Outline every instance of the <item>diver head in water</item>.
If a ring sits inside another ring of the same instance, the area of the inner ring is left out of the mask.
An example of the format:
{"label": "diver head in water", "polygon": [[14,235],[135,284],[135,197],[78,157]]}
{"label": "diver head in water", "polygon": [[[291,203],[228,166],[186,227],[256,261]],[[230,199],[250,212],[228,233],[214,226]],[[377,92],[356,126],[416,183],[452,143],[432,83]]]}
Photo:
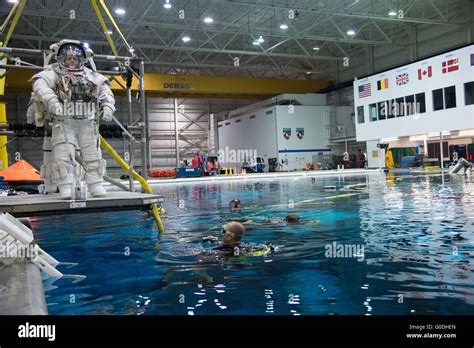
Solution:
{"label": "diver head in water", "polygon": [[300,222],[300,218],[299,215],[295,214],[289,214],[285,217],[285,221],[288,223],[298,223]]}
{"label": "diver head in water", "polygon": [[[211,253],[225,258],[239,256],[259,256],[267,254],[274,251],[276,249],[270,244],[266,244],[255,246],[241,244],[241,240],[245,233],[246,229],[240,222],[232,221],[224,225],[221,233],[223,234],[222,245],[212,248]],[[219,242],[219,238],[215,236],[208,236],[201,239],[205,242]]]}
{"label": "diver head in water", "polygon": [[223,244],[228,246],[232,246],[239,245],[242,238],[245,233],[245,227],[240,223],[238,222],[232,221],[223,226],[222,234],[224,235],[223,238]]}
{"label": "diver head in water", "polygon": [[229,206],[230,210],[237,210],[241,208],[241,203],[240,199],[236,198],[235,198],[229,202]]}

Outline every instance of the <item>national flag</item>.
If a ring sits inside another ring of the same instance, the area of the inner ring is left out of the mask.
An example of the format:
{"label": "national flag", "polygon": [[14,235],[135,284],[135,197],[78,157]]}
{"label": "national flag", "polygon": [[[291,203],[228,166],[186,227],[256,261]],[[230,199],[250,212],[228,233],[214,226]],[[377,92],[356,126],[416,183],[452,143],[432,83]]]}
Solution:
{"label": "national flag", "polygon": [[458,71],[460,67],[459,66],[459,59],[457,58],[452,58],[442,63],[442,69],[444,74],[456,71]]}
{"label": "national flag", "polygon": [[377,82],[377,87],[379,91],[382,90],[388,89],[389,87],[389,80],[387,77],[386,79],[380,80]]}
{"label": "national flag", "polygon": [[432,66],[430,66],[426,69],[418,69],[418,79],[421,80],[425,78],[431,78],[432,76]]}
{"label": "national flag", "polygon": [[404,85],[409,83],[409,74],[407,73],[402,73],[404,74],[397,75],[396,78],[396,85],[399,86]]}
{"label": "national flag", "polygon": [[359,98],[363,98],[371,96],[371,83],[367,83],[369,84],[366,84],[359,86]]}

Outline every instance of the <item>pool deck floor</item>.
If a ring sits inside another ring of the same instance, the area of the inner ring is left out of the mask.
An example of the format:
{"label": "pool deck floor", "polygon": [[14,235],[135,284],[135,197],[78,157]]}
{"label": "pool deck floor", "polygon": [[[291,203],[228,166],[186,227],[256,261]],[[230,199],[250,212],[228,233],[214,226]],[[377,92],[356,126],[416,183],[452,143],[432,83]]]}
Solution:
{"label": "pool deck floor", "polygon": [[86,200],[62,200],[58,194],[48,195],[21,195],[0,197],[0,212],[6,212],[16,217],[31,216],[52,215],[96,212],[126,210],[142,210],[149,209],[152,204],[160,205],[164,201],[164,197],[159,195],[144,194],[137,192],[127,192],[122,191],[118,192],[108,192],[107,197],[95,198],[89,198]]}
{"label": "pool deck floor", "polygon": [[[238,181],[268,179],[290,178],[301,177],[316,177],[339,176],[365,175],[379,173],[383,172],[377,169],[346,169],[344,170],[331,170],[309,171],[280,172],[268,173],[260,173],[233,175],[208,176],[193,178],[181,178],[157,179],[149,178],[148,183],[152,186],[158,186],[164,184],[200,183],[210,183],[230,181]],[[107,189],[112,191],[118,189],[110,184],[106,184]],[[130,185],[128,180],[124,180],[120,182],[126,186]],[[136,189],[139,189],[138,182],[135,182]]]}

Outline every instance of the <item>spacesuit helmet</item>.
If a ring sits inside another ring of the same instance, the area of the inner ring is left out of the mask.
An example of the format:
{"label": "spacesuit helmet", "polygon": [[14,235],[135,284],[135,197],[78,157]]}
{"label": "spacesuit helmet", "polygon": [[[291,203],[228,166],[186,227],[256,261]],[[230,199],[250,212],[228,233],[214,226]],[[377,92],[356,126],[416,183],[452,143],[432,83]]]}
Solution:
{"label": "spacesuit helmet", "polygon": [[59,47],[57,52],[56,59],[62,68],[73,69],[79,69],[83,68],[85,61],[85,54],[84,50],[80,44],[73,43],[69,42],[64,44]]}

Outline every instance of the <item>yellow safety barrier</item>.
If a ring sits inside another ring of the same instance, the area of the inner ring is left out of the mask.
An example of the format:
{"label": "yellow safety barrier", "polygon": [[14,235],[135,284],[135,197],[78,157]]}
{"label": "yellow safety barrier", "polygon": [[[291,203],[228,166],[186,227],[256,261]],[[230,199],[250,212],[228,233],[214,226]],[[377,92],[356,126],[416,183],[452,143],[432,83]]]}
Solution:
{"label": "yellow safety barrier", "polygon": [[[129,166],[103,137],[100,135],[101,146],[110,154],[124,171],[128,173],[131,171]],[[160,211],[156,205],[157,204],[152,204],[152,213],[158,228],[161,233],[164,232],[164,226],[161,220]],[[147,193],[152,194],[153,192],[146,180],[135,171],[132,172],[134,178],[139,182],[142,187]],[[161,211],[164,212],[163,208]]]}
{"label": "yellow safety barrier", "polygon": [[[12,16],[14,15],[13,19],[10,26],[8,30],[4,41],[0,42],[0,46],[3,47],[7,46],[8,43],[14,30],[23,11],[23,9],[26,3],[26,0],[21,0],[21,2],[15,4],[9,13],[6,19],[0,28],[0,34],[2,34]],[[0,169],[6,169],[8,165],[7,138],[6,136],[0,136]],[[6,105],[3,101],[0,104],[0,124],[7,124]],[[5,86],[5,80],[6,70],[0,71],[0,96],[4,96]],[[7,64],[7,60],[2,53],[0,57],[2,64]]]}
{"label": "yellow safety barrier", "polygon": [[[108,31],[107,26],[98,6],[96,0],[91,0],[91,4],[96,14],[105,35],[114,55],[119,56],[118,51]],[[130,167],[106,141],[100,134],[101,145],[116,161],[125,172],[130,173]],[[133,54],[132,48],[131,48],[117,25],[104,1],[105,0],[98,0],[106,13],[114,28],[123,41],[129,52]],[[131,171],[133,176],[147,193],[152,194],[153,192],[146,180],[135,171]],[[152,213],[158,228],[160,232],[164,232],[164,227],[160,216],[160,211],[154,203],[152,206]],[[161,212],[165,212],[162,208]]]}
{"label": "yellow safety barrier", "polygon": [[[0,169],[3,170],[7,168],[9,163],[8,163],[7,140],[8,142],[7,136],[0,136]],[[0,124],[7,124],[6,109],[6,102],[0,102]],[[0,79],[0,96],[4,96],[5,82],[5,76]],[[6,64],[6,58],[2,60],[2,64]]]}

